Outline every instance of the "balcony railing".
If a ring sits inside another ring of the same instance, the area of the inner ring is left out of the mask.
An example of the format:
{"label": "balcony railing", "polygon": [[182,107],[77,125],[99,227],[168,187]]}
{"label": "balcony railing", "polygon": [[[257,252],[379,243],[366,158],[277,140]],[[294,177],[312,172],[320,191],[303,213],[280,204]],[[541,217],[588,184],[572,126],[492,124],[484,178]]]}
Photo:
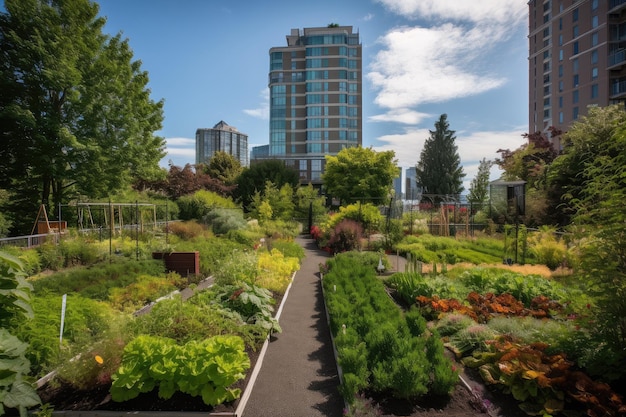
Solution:
{"label": "balcony railing", "polygon": [[626,94],[626,80],[625,80],[617,82],[611,84],[610,91],[611,97],[614,97]]}
{"label": "balcony railing", "polygon": [[620,50],[616,52],[609,55],[609,67],[622,64],[626,61],[626,50]]}
{"label": "balcony railing", "polygon": [[626,0],[611,0],[610,3],[609,10],[611,10],[612,12],[613,9],[623,5],[626,4]]}

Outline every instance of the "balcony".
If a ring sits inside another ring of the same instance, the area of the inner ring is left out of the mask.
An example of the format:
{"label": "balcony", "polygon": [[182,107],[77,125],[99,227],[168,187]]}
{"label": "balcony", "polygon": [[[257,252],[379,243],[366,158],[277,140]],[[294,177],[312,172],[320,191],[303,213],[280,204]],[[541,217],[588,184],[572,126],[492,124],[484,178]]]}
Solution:
{"label": "balcony", "polygon": [[613,99],[625,96],[626,94],[626,80],[621,80],[623,81],[616,81],[612,83],[611,82],[610,93],[610,98]]}
{"label": "balcony", "polygon": [[609,55],[609,59],[608,66],[609,68],[620,65],[624,64],[626,61],[626,49],[622,49],[615,52]]}
{"label": "balcony", "polygon": [[609,13],[614,13],[618,11],[622,8],[626,6],[626,0],[611,0],[609,6]]}

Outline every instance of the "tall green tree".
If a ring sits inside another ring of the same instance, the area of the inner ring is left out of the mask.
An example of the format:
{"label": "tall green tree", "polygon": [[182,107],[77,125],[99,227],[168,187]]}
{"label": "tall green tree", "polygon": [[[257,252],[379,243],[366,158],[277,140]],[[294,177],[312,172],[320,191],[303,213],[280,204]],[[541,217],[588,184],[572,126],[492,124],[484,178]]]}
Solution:
{"label": "tall green tree", "polygon": [[422,186],[425,194],[434,195],[434,201],[438,202],[443,200],[448,196],[458,197],[464,189],[462,181],[465,176],[455,142],[455,131],[449,129],[449,125],[446,114],[442,114],[435,124],[435,130],[430,132],[430,137],[425,141],[416,170],[417,183]]}
{"label": "tall green tree", "polygon": [[[149,178],[163,174],[158,165],[164,154],[165,141],[153,133],[161,128],[163,117],[163,101],[155,102],[150,97],[148,74],[141,69],[141,62],[134,59],[129,43],[119,35],[111,37],[103,33],[104,18],[98,16],[98,5],[87,0],[5,0],[6,13],[0,13],[0,87],[3,93],[0,102],[0,134],[3,144],[0,154],[0,186],[14,191],[13,211],[24,215],[31,223],[39,204],[56,205],[81,195],[96,198],[128,186],[135,177]],[[23,218],[18,215],[15,223],[22,232],[28,232]]]}
{"label": "tall green tree", "polygon": [[475,204],[482,204],[487,200],[489,193],[489,184],[490,172],[493,162],[483,158],[479,164],[477,175],[471,182],[468,197],[468,201]]}
{"label": "tall green tree", "polygon": [[299,183],[299,173],[296,169],[286,166],[284,162],[280,160],[264,160],[253,164],[248,168],[244,169],[237,179],[237,187],[234,192],[237,200],[242,203],[244,210],[248,211],[252,208],[250,207],[256,192],[263,193],[269,180],[276,188],[280,189],[284,184],[288,184],[294,189]]}
{"label": "tall green tree", "polygon": [[218,151],[210,158],[207,165],[204,170],[204,172],[213,178],[217,179],[228,185],[234,184],[237,178],[241,173],[243,169],[239,160],[229,153],[222,151]]}
{"label": "tall green tree", "polygon": [[375,152],[372,148],[352,147],[341,150],[336,156],[326,155],[326,166],[322,178],[327,194],[340,200],[342,205],[350,204],[358,201],[379,204],[386,204],[391,193],[393,180],[397,174],[397,169],[394,151]]}

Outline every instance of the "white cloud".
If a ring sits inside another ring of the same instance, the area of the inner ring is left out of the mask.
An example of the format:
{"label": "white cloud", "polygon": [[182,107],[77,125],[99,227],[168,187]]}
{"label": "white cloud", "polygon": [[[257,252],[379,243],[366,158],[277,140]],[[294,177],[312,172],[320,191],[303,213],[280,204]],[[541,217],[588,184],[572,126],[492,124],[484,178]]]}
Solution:
{"label": "white cloud", "polygon": [[177,147],[181,146],[185,147],[190,146],[195,146],[195,139],[178,137],[174,137],[176,138],[165,138],[168,149],[170,146]]}
{"label": "white cloud", "polygon": [[259,105],[259,107],[255,109],[244,109],[243,111],[250,116],[264,120],[269,120],[269,89],[265,89],[261,90],[260,95],[262,97],[262,101]]}
{"label": "white cloud", "polygon": [[367,75],[376,90],[380,90],[375,101],[380,106],[393,109],[415,106],[420,104],[446,101],[451,99],[478,94],[501,86],[505,81],[502,77],[486,74],[480,74],[482,62],[481,58],[493,41],[493,30],[473,29],[467,30],[448,23],[436,28],[408,27],[394,29],[379,40],[384,46],[375,56],[371,65],[372,71]]}
{"label": "white cloud", "polygon": [[501,155],[496,152],[500,149],[515,149],[522,145],[525,141],[521,134],[525,131],[521,128],[508,131],[482,131],[472,132],[465,136],[461,131],[456,133],[456,143],[462,163],[476,163],[483,158],[487,158],[489,160],[493,160]]}
{"label": "white cloud", "polygon": [[481,0],[480,2],[464,0],[377,0],[393,12],[410,18],[441,19],[479,23],[496,23],[517,24],[524,21],[528,9],[527,0]]}
{"label": "white cloud", "polygon": [[406,168],[416,165],[419,160],[424,141],[429,137],[429,129],[407,128],[404,133],[387,135],[382,136],[377,138],[378,141],[386,143],[381,146],[373,146],[372,149],[378,152],[393,150],[397,161],[397,165]]}
{"label": "white cloud", "polygon": [[375,115],[368,118],[372,121],[377,122],[396,122],[406,124],[416,125],[420,123],[424,119],[431,116],[428,114],[419,112],[404,108],[398,108],[390,111],[384,114]]}
{"label": "white cloud", "polygon": [[372,20],[374,18],[374,14],[370,13],[369,13],[360,20],[362,20],[367,22],[368,21]]}
{"label": "white cloud", "polygon": [[[525,139],[521,136],[524,130],[521,128],[508,131],[484,131],[472,132],[466,135],[456,132],[456,143],[465,175],[463,183],[465,188],[464,194],[468,191],[471,182],[477,174],[479,162],[484,158],[494,161],[499,156],[498,149],[507,148],[513,150],[524,144]],[[375,146],[371,148],[378,152],[393,150],[397,160],[397,164],[404,169],[414,166],[418,163],[425,140],[429,138],[430,134],[429,129],[407,128],[404,133],[382,136],[376,139],[386,144],[379,146]],[[491,181],[499,178],[501,171],[495,165],[491,170]]]}

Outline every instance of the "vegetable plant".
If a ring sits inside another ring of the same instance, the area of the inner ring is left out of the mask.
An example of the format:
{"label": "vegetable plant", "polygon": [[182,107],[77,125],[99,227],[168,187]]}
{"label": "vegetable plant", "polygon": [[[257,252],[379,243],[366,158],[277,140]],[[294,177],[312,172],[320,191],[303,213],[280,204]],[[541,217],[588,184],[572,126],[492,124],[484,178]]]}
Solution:
{"label": "vegetable plant", "polygon": [[194,396],[201,396],[204,403],[212,406],[238,398],[242,392],[239,388],[231,388],[231,385],[245,376],[245,372],[250,366],[250,361],[244,350],[244,344],[241,338],[234,336],[216,336],[200,341],[191,341],[184,345],[177,345],[172,339],[150,336],[138,336],[125,347],[121,365],[112,378],[111,396],[114,401],[125,401],[158,388],[159,398],[168,399],[178,391]]}

